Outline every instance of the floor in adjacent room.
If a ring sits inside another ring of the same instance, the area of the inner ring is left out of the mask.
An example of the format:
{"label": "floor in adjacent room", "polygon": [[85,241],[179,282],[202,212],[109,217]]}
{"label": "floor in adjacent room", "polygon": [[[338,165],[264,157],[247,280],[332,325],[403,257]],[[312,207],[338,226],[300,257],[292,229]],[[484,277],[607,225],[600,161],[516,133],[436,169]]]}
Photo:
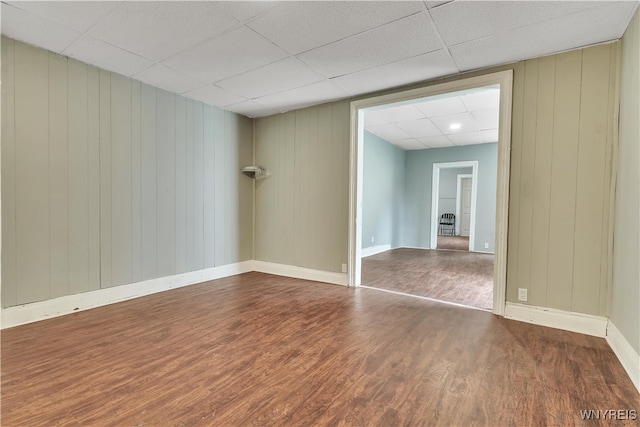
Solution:
{"label": "floor in adjacent room", "polygon": [[[2,376],[1,399],[2,425],[50,426],[63,424],[92,425],[216,425],[225,426],[280,425],[287,426],[330,425],[430,426],[563,425],[582,424],[580,410],[611,408],[639,408],[638,392],[604,339],[512,321],[485,312],[364,288],[351,288],[257,273],[246,274],[168,291],[104,307],[3,330],[1,348]],[[610,425],[611,421],[594,421],[588,425]]]}
{"label": "floor in adjacent room", "polygon": [[493,293],[494,255],[464,251],[399,248],[368,257],[362,258],[362,284],[366,286],[439,300],[484,309],[491,310],[493,305]]}
{"label": "floor in adjacent room", "polygon": [[453,236],[437,235],[437,244],[436,249],[452,250],[465,251],[469,251],[469,236]]}

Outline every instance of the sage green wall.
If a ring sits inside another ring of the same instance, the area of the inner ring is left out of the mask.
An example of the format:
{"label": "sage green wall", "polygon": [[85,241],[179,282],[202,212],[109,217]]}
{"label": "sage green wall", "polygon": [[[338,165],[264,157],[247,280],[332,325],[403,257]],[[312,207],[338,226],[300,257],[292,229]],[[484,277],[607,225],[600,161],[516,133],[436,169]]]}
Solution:
{"label": "sage green wall", "polygon": [[[612,221],[610,217],[612,194],[612,157],[614,140],[616,87],[619,42],[585,48],[456,76],[424,82],[411,87],[417,87],[505,70],[514,71],[507,274],[507,300],[517,302],[517,288],[529,288],[528,304],[596,315],[607,315],[611,268]],[[303,197],[285,194],[278,197],[273,189],[256,194],[256,210],[261,214],[256,229],[257,258],[279,263],[296,265],[292,254],[314,252],[318,257],[304,255],[304,266],[329,271],[340,271],[339,259],[346,263],[348,248],[349,103],[342,101],[265,118],[257,119],[256,152],[258,163],[269,160],[269,148],[282,153],[298,152],[298,145],[309,147],[309,131],[299,133],[299,118],[312,116],[314,121],[302,120],[318,132],[335,135],[329,144],[312,143],[314,157],[301,158],[303,165],[293,161],[279,162],[273,173],[286,176],[292,181],[309,180],[302,172],[312,167],[315,185]],[[341,214],[328,222],[308,207],[330,203],[329,211]],[[302,213],[294,222],[281,220],[281,208]],[[307,236],[293,241],[296,234]],[[282,137],[274,135],[273,125]],[[324,110],[324,119],[318,115]]]}
{"label": "sage green wall", "polygon": [[[373,134],[365,131],[364,136],[362,233],[362,248],[384,245],[395,247],[401,246],[404,201],[406,152]],[[373,236],[375,242],[371,241]]]}
{"label": "sage green wall", "polygon": [[[431,224],[431,196],[433,169],[433,163],[439,163],[478,160],[478,173],[475,240],[474,250],[479,251],[494,252],[495,232],[495,218],[497,175],[497,143],[485,144],[411,151],[407,156],[407,170],[403,245],[411,247],[430,248]],[[486,241],[490,244],[488,249],[483,248]]]}
{"label": "sage green wall", "polygon": [[239,173],[239,168],[252,162],[252,125],[248,119],[34,47],[2,37],[2,306],[6,307],[248,260],[252,258],[252,182]]}
{"label": "sage green wall", "polygon": [[640,11],[636,11],[635,15],[626,31],[622,40],[622,56],[618,169],[615,210],[615,233],[613,255],[613,279],[611,320],[638,354],[640,351],[640,138]]}

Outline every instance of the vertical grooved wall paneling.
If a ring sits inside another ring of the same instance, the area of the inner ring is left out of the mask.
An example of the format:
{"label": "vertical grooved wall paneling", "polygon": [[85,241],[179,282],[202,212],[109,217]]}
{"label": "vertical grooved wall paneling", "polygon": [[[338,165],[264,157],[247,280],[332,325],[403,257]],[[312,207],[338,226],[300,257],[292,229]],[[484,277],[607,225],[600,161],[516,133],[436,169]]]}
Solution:
{"label": "vertical grooved wall paneling", "polygon": [[251,120],[34,47],[2,37],[2,248],[2,302],[4,307],[27,303],[247,260],[251,258],[252,186],[250,180],[239,173],[240,168],[252,162],[252,124]]}

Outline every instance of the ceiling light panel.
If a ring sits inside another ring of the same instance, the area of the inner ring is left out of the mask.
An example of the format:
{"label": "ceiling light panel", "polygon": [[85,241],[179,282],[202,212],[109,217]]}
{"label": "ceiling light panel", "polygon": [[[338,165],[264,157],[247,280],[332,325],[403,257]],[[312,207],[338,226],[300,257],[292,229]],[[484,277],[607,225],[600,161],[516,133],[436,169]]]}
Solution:
{"label": "ceiling light panel", "polygon": [[111,71],[127,76],[131,76],[147,68],[153,64],[152,61],[88,36],[85,36],[74,43],[65,50],[64,54],[83,62]]}
{"label": "ceiling light panel", "polygon": [[[452,115],[435,117],[431,118],[431,120],[442,133],[446,135],[476,131],[479,131],[473,119],[469,113],[461,113]],[[460,123],[460,128],[454,130],[450,129],[451,123]]]}
{"label": "ceiling light panel", "polygon": [[497,1],[477,1],[473,2],[452,2],[434,9],[430,12],[447,46],[451,46],[466,42],[504,33],[509,30],[587,9],[600,5],[606,2],[550,1],[517,1],[513,2]]}
{"label": "ceiling light panel", "polygon": [[242,27],[200,45],[181,54],[164,61],[163,64],[207,82],[214,82],[246,72],[287,57],[287,53],[248,28]]}
{"label": "ceiling light panel", "polygon": [[215,83],[221,87],[250,99],[256,98],[324,80],[324,77],[314,72],[298,60],[294,58],[288,58]]}
{"label": "ceiling light panel", "polygon": [[424,102],[420,102],[415,105],[417,109],[423,113],[427,117],[433,117],[456,114],[459,113],[467,112],[467,109],[460,98],[456,96],[438,99]]}
{"label": "ceiling light panel", "polygon": [[310,50],[380,26],[404,17],[423,11],[424,7],[418,2],[405,2],[401,1],[387,2],[354,2],[350,1],[338,2],[312,1],[308,2],[285,2],[247,24],[253,29],[292,54],[296,54]]}
{"label": "ceiling light panel", "polygon": [[472,111],[471,113],[477,125],[478,129],[482,130],[497,129],[499,124],[499,108],[493,108],[491,109]]}
{"label": "ceiling light panel", "polygon": [[55,52],[60,53],[76,39],[80,37],[80,33],[74,30],[39,17],[33,14],[3,3],[1,5],[1,28],[2,34],[11,38]]}
{"label": "ceiling light panel", "polygon": [[313,68],[328,77],[334,77],[359,71],[441,49],[443,47],[427,12],[414,15],[377,28],[301,54],[297,56]]}
{"label": "ceiling light panel", "polygon": [[230,105],[239,103],[246,100],[246,99],[213,85],[202,87],[185,93],[184,95],[190,98],[202,101],[211,105],[223,107]]}
{"label": "ceiling light panel", "polygon": [[118,1],[14,1],[8,3],[23,10],[28,11],[36,15],[80,32],[86,32],[116,9],[122,3]]}
{"label": "ceiling light panel", "polygon": [[216,2],[184,2],[162,1],[143,1],[141,2],[125,2],[111,15],[95,27],[89,34],[95,37],[137,54],[157,61],[162,60],[239,25],[238,21],[225,13]]}
{"label": "ceiling light panel", "polygon": [[352,95],[358,95],[373,92],[382,88],[391,88],[446,75],[456,74],[458,70],[451,57],[444,49],[433,52],[353,73],[334,78],[334,82]]}
{"label": "ceiling light panel", "polygon": [[179,94],[190,91],[199,87],[206,86],[206,82],[201,81],[187,76],[160,64],[155,64],[155,65],[135,75],[134,78],[139,80],[147,84],[158,87],[165,90]]}

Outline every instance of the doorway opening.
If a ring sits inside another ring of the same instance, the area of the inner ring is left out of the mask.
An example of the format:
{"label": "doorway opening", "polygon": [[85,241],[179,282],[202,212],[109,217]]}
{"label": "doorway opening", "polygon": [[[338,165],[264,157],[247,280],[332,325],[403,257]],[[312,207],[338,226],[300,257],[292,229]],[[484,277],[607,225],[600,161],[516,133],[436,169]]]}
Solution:
{"label": "doorway opening", "polygon": [[[362,228],[363,190],[363,177],[365,113],[381,109],[388,105],[403,106],[430,99],[446,98],[453,92],[470,93],[481,88],[492,86],[499,88],[499,126],[496,137],[497,177],[495,209],[495,238],[492,243],[495,247],[495,259],[492,270],[493,287],[492,291],[492,312],[504,316],[506,279],[506,260],[510,139],[512,79],[512,70],[455,81],[447,82],[431,86],[351,102],[350,198],[349,223],[349,262],[348,269],[350,286],[360,286],[362,282],[363,232]],[[437,209],[438,203],[431,203],[429,210],[428,234],[427,249],[434,249],[437,245]],[[456,197],[453,209],[460,220],[465,215],[462,199]],[[472,248],[477,246],[472,220],[473,216],[469,210],[469,240],[474,239]],[[458,220],[458,225],[454,226],[454,235],[464,225]],[[473,168],[470,184],[474,187]]]}

